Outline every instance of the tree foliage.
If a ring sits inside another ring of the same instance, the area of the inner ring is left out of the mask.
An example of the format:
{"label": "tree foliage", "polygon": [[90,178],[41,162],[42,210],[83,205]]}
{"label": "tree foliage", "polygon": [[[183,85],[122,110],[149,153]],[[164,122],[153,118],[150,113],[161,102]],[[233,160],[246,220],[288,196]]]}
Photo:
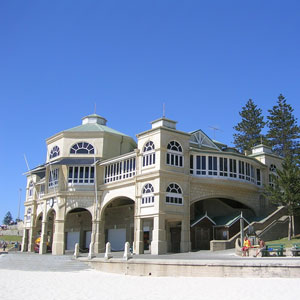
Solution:
{"label": "tree foliage", "polygon": [[266,123],[264,122],[264,118],[262,114],[262,110],[258,108],[250,98],[246,104],[239,113],[242,119],[242,121],[233,127],[238,133],[234,133],[234,143],[237,148],[242,152],[246,150],[250,150],[254,146],[260,144],[261,136],[261,131],[264,127]]}
{"label": "tree foliage", "polygon": [[13,221],[13,218],[10,212],[11,211],[8,211],[5,216],[3,220],[3,224],[8,225],[12,222],[10,221]]}
{"label": "tree foliage", "polygon": [[271,174],[270,176],[273,176],[273,186],[265,186],[265,193],[269,200],[271,200],[274,204],[279,205],[285,206],[287,209],[289,217],[289,230],[288,234],[289,240],[294,233],[293,230],[294,226],[293,224],[294,216],[299,212],[300,208],[300,177],[299,160],[292,156],[287,156],[284,160],[282,166],[282,170],[277,169],[277,176]]}
{"label": "tree foliage", "polygon": [[299,153],[299,145],[300,129],[297,124],[297,120],[293,114],[293,109],[291,105],[287,104],[284,96],[281,93],[278,98],[277,105],[273,106],[272,110],[268,110],[270,115],[267,117],[269,130],[267,134],[267,137],[272,148],[274,152],[278,155],[285,157],[289,155],[294,155]]}

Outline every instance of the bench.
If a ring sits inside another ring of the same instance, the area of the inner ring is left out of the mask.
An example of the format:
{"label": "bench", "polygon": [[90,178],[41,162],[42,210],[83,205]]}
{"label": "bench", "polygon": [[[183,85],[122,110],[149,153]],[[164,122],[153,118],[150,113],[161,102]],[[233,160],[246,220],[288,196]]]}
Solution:
{"label": "bench", "polygon": [[298,256],[300,252],[300,243],[295,243],[291,249],[292,256]]}
{"label": "bench", "polygon": [[271,255],[269,254],[276,254],[276,256],[283,256],[283,252],[285,251],[283,244],[270,244],[265,246],[265,247],[266,248],[261,250],[262,257],[266,257]]}

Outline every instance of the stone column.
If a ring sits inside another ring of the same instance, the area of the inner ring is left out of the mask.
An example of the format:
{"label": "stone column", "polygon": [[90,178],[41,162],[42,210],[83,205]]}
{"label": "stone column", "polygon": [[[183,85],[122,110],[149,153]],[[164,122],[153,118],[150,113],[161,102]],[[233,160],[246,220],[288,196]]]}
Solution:
{"label": "stone column", "polygon": [[52,250],[52,255],[63,255],[65,252],[65,235],[64,230],[65,224],[64,220],[60,220],[56,219],[54,223],[55,224],[54,228],[55,227],[53,239]]}
{"label": "stone column", "polygon": [[144,252],[143,232],[143,221],[141,218],[137,217],[135,219],[135,230],[134,243],[135,247],[134,248],[134,252],[137,254],[143,254]]}
{"label": "stone column", "polygon": [[47,222],[46,218],[47,218],[46,214],[43,214],[42,227],[40,242],[39,249],[39,254],[43,254],[47,253]]}
{"label": "stone column", "polygon": [[181,222],[181,237],[180,248],[180,252],[188,252],[190,249],[190,223],[187,219],[183,219]]}
{"label": "stone column", "polygon": [[37,237],[37,230],[36,226],[34,227],[30,227],[28,234],[28,247],[27,251],[30,252],[34,252],[35,241]]}
{"label": "stone column", "polygon": [[28,250],[29,248],[29,237],[28,239],[29,235],[29,229],[24,228],[23,233],[22,241],[21,252],[26,252],[30,250]]}
{"label": "stone column", "polygon": [[95,235],[94,248],[94,252],[97,253],[101,253],[105,252],[105,237],[104,226],[104,222],[103,220],[99,220],[94,222],[95,228]]}
{"label": "stone column", "polygon": [[165,228],[165,216],[161,214],[158,215],[154,217],[153,228],[153,233],[151,245],[151,254],[157,255],[158,254],[163,254],[167,253],[166,231]]}

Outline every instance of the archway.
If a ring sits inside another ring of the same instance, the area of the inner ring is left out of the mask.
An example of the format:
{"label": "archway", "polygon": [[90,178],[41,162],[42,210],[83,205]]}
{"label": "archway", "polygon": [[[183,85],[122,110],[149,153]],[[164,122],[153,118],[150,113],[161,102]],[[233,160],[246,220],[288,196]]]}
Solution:
{"label": "archway", "polygon": [[54,210],[52,209],[48,212],[47,217],[47,252],[52,252],[53,238],[55,230],[55,220],[56,214]]}
{"label": "archway", "polygon": [[200,200],[193,203],[190,208],[191,230],[190,228],[192,249],[193,250],[210,249],[210,240],[227,240],[239,232],[240,228],[239,222],[242,212],[246,223],[254,219],[255,215],[253,209],[238,201],[228,198],[208,198],[206,199]]}
{"label": "archway", "polygon": [[125,242],[129,242],[131,246],[133,246],[134,236],[134,211],[135,205],[134,201],[129,198],[125,197],[118,197],[109,202],[103,210],[102,214],[102,218],[104,221],[105,239],[105,243],[110,241],[112,251],[123,251],[124,249]]}
{"label": "archway", "polygon": [[42,232],[42,227],[43,213],[41,213],[37,216],[35,226],[32,235],[33,250],[35,253],[39,253],[39,249],[41,236]]}
{"label": "archway", "polygon": [[92,216],[90,212],[86,209],[82,208],[75,208],[67,213],[65,221],[65,250],[74,250],[76,242],[79,244],[79,248],[81,252],[88,252],[89,248],[89,245],[91,241],[92,225]]}

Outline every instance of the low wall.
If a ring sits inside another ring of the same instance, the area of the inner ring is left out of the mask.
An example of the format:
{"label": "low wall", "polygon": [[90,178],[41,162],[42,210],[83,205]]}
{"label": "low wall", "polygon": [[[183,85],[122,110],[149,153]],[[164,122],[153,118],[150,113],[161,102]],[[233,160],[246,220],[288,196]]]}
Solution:
{"label": "low wall", "polygon": [[228,263],[220,261],[221,262],[209,262],[205,261],[202,263],[198,261],[163,261],[138,261],[128,260],[130,261],[114,260],[107,261],[101,260],[90,260],[89,263],[91,267],[104,272],[138,276],[173,276],[196,277],[258,277],[265,278],[269,277],[300,278],[300,265],[295,264],[285,265],[287,264],[265,263],[260,263],[258,259],[256,263],[252,264],[240,262]]}

